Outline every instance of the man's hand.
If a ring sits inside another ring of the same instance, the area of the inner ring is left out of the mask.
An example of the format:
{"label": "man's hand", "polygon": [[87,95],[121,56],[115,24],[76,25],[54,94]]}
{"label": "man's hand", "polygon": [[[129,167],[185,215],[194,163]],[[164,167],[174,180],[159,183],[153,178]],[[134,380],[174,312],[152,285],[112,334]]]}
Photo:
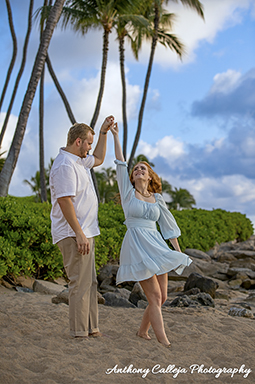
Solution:
{"label": "man's hand", "polygon": [[118,135],[119,131],[119,130],[117,122],[113,124],[110,128],[111,131],[114,136],[117,135]]}
{"label": "man's hand", "polygon": [[84,233],[82,232],[80,232],[76,234],[76,238],[78,250],[78,252],[82,254],[83,255],[89,254],[90,249],[90,245],[88,240]]}
{"label": "man's hand", "polygon": [[114,123],[114,117],[115,116],[111,115],[107,117],[104,121],[101,127],[100,131],[103,133],[107,133],[111,127]]}

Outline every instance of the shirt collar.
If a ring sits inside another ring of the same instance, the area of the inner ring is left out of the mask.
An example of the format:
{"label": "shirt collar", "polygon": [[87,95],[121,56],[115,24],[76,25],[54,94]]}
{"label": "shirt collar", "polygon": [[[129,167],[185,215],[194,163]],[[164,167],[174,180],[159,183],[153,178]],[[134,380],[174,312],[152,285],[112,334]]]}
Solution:
{"label": "shirt collar", "polygon": [[65,147],[61,147],[59,152],[62,154],[67,156],[71,158],[78,164],[83,165],[83,160],[85,160],[76,155],[65,150]]}

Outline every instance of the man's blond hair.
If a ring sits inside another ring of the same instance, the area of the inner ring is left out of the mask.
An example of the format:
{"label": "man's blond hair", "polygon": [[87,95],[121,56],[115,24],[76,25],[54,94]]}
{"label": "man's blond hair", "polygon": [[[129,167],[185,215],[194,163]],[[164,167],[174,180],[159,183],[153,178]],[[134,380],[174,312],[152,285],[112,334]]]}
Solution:
{"label": "man's blond hair", "polygon": [[69,129],[67,139],[67,146],[69,146],[73,144],[77,138],[79,138],[83,141],[87,138],[88,132],[91,132],[92,135],[95,135],[95,133],[93,129],[91,127],[84,123],[76,123]]}

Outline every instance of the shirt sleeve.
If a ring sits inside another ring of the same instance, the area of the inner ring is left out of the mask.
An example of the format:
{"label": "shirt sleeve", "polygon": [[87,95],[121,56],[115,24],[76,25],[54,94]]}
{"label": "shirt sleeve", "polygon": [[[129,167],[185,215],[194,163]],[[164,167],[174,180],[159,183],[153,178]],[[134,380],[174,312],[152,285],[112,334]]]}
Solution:
{"label": "shirt sleeve", "polygon": [[54,171],[51,178],[52,188],[56,199],[67,196],[75,196],[76,194],[76,175],[74,169],[70,165],[62,164],[56,169]]}
{"label": "shirt sleeve", "polygon": [[114,161],[117,166],[117,181],[119,189],[122,202],[124,202],[127,198],[131,190],[132,192],[133,188],[133,187],[130,181],[127,169],[127,165],[126,162],[123,162],[119,160],[116,160]]}
{"label": "shirt sleeve", "polygon": [[163,198],[160,194],[157,194],[157,199],[160,209],[160,216],[158,220],[158,224],[159,224],[162,235],[165,239],[171,239],[179,237],[181,234],[181,232],[173,216],[170,211],[169,211]]}
{"label": "shirt sleeve", "polygon": [[83,159],[83,163],[84,167],[89,169],[93,168],[93,167],[95,163],[95,157],[92,155],[88,155]]}

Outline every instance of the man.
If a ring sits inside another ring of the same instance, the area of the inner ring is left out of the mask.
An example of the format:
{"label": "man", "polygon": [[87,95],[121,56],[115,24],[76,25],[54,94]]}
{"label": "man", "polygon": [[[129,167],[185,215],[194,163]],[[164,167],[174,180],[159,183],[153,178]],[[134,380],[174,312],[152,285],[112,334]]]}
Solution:
{"label": "man", "polygon": [[107,132],[114,123],[114,116],[108,116],[102,125],[96,147],[92,155],[87,155],[92,146],[94,133],[93,129],[85,124],[76,123],[69,129],[66,148],[61,148],[53,164],[50,175],[50,183],[52,207],[51,214],[53,243],[57,244],[63,256],[64,265],[69,281],[69,315],[70,333],[72,337],[86,337],[91,336],[95,337],[103,335],[99,332],[98,323],[97,284],[94,251],[94,237],[100,234],[97,217],[98,203],[90,173],[90,169],[103,163],[106,152],[106,142]]}

